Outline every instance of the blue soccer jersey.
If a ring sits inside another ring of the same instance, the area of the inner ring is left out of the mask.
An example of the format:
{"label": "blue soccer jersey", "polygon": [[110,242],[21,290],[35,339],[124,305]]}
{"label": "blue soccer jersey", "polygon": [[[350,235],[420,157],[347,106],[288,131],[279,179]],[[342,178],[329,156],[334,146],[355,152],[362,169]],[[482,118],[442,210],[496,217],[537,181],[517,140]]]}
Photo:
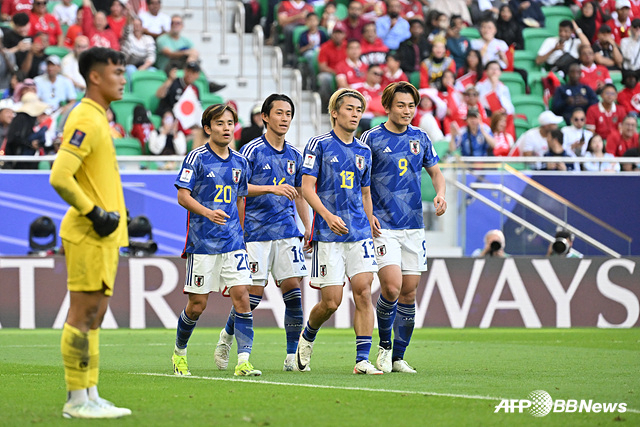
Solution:
{"label": "blue soccer jersey", "polygon": [[317,177],[316,192],[325,207],[333,214],[341,217],[349,231],[346,235],[339,236],[331,231],[325,220],[319,215],[314,215],[313,234],[313,239],[317,241],[330,242],[350,242],[363,240],[371,237],[370,224],[364,210],[362,198],[362,187],[369,187],[371,183],[370,169],[371,165],[371,150],[355,138],[350,144],[346,144],[337,137],[335,133],[331,132],[312,138],[305,149],[302,173]]}
{"label": "blue soccer jersey", "polygon": [[405,132],[398,134],[389,131],[382,124],[363,133],[361,140],[371,148],[372,156],[372,179],[371,190],[374,212],[383,229],[418,229],[424,227],[422,211],[421,188],[421,175],[423,167],[428,168],[434,166],[439,162],[439,158],[428,135],[421,129],[410,125]]}
{"label": "blue soccer jersey", "polygon": [[[288,184],[294,187],[301,187],[302,153],[286,142],[282,151],[277,150],[269,144],[264,135],[255,139],[242,147],[241,152],[247,159],[249,166],[248,183],[255,185],[277,185]],[[246,198],[246,209],[244,227],[245,241],[268,241],[303,236],[296,224],[294,202],[285,197],[272,194],[266,194],[258,196]]]}
{"label": "blue soccer jersey", "polygon": [[211,150],[208,143],[190,152],[185,159],[174,185],[179,189],[184,188],[191,191],[191,196],[202,205],[212,210],[220,209],[229,215],[226,224],[222,225],[216,224],[205,217],[189,212],[187,218],[187,236],[183,257],[186,253],[201,254],[216,254],[225,253],[245,248],[242,229],[237,208],[237,198],[247,195],[247,186],[248,164],[246,159],[238,153],[232,150],[226,159],[221,158]]}

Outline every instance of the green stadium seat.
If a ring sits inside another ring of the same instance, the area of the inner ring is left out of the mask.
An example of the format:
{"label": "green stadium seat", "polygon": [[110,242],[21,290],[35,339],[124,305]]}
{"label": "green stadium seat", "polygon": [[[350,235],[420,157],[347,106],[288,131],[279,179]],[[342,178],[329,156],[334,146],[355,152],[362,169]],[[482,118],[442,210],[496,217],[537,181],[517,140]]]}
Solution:
{"label": "green stadium seat", "polygon": [[141,70],[132,74],[131,81],[131,87],[132,85],[131,94],[144,100],[144,105],[149,111],[154,112],[159,104],[159,100],[156,96],[156,91],[167,79],[166,74],[162,71],[155,71]]}
{"label": "green stadium seat", "polygon": [[372,128],[381,124],[387,121],[387,117],[385,116],[377,116],[372,119],[370,124],[370,128]]}
{"label": "green stadium seat", "polygon": [[535,61],[537,54],[524,50],[515,50],[514,55],[514,67],[526,70],[529,72],[538,69],[542,68],[536,64]]}
{"label": "green stadium seat", "polygon": [[222,104],[225,102],[223,98],[219,95],[215,94],[211,94],[207,93],[200,96],[200,99],[203,110],[212,105],[218,104]]}
{"label": "green stadium seat", "polygon": [[555,32],[545,28],[525,28],[523,31],[524,46],[526,51],[533,53],[537,56],[538,50],[546,38],[557,36],[558,32],[556,28]]}
{"label": "green stadium seat", "polygon": [[426,170],[422,169],[421,180],[421,195],[422,201],[427,202],[432,204],[434,199],[436,195],[436,192],[433,186],[430,176]]}
{"label": "green stadium seat", "polygon": [[574,15],[572,11],[569,7],[557,5],[552,6],[546,6],[540,7],[546,19],[547,18],[553,16],[561,16],[568,20],[575,19]]}
{"label": "green stadium seat", "polygon": [[61,59],[69,53],[72,51],[65,47],[55,46],[50,46],[46,48],[45,49],[45,54],[48,56],[53,55],[57,56]]}
{"label": "green stadium seat", "polygon": [[504,83],[509,89],[511,96],[521,95],[526,93],[526,85],[520,73],[514,72],[503,72],[499,80]]}
{"label": "green stadium seat", "polygon": [[145,100],[133,94],[127,94],[125,93],[122,100],[116,101],[111,103],[111,108],[115,115],[117,122],[122,125],[126,132],[129,133],[133,125],[133,110],[138,104],[145,105]]}
{"label": "green stadium seat", "polygon": [[143,155],[142,150],[140,142],[137,138],[131,137],[127,137],[123,138],[118,138],[113,140],[116,151],[116,155]]}
{"label": "green stadium seat", "polygon": [[409,80],[412,85],[417,89],[420,89],[420,80],[421,76],[419,71],[413,71],[409,76]]}
{"label": "green stadium seat", "polygon": [[443,160],[448,153],[449,149],[449,140],[442,140],[438,141],[433,141],[433,146],[435,150],[441,161]]}
{"label": "green stadium seat", "polygon": [[470,39],[478,39],[481,37],[478,29],[474,27],[465,27],[461,29],[460,34],[462,36],[464,36]]}
{"label": "green stadium seat", "polygon": [[622,80],[622,73],[619,71],[610,70],[610,76],[612,80],[612,82],[616,87],[618,91],[619,91],[625,88],[624,87]]}
{"label": "green stadium seat", "polygon": [[531,126],[528,121],[520,118],[516,118],[514,119],[514,123],[516,134],[516,140],[525,132],[531,128]]}
{"label": "green stadium seat", "polygon": [[531,95],[521,95],[512,97],[512,102],[515,108],[516,114],[524,114],[527,118],[530,125],[537,126],[538,116],[547,109],[542,99]]}

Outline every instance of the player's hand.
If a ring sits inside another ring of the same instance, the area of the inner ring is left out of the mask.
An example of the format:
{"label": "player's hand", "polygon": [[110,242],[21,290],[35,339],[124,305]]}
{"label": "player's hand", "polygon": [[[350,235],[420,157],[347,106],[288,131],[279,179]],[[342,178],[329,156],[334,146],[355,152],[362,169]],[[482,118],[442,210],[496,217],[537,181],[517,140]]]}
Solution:
{"label": "player's hand", "polygon": [[379,221],[375,216],[372,216],[371,228],[373,237],[380,237],[381,235],[381,229]]}
{"label": "player's hand", "polygon": [[297,190],[292,186],[288,184],[282,184],[280,185],[276,185],[272,186],[272,192],[274,195],[286,197],[292,201],[298,196]]}
{"label": "player's hand", "polygon": [[311,239],[311,229],[305,229],[304,236],[304,244],[303,249],[305,253],[312,253],[313,249]]}
{"label": "player's hand", "polygon": [[347,234],[349,231],[347,227],[345,222],[338,216],[331,214],[329,214],[328,218],[325,219],[331,231],[340,236]]}
{"label": "player's hand", "polygon": [[436,210],[436,215],[439,216],[443,215],[446,211],[447,207],[447,203],[443,197],[441,196],[436,196],[434,199],[434,206]]}
{"label": "player's hand", "polygon": [[226,223],[226,219],[231,217],[226,213],[226,212],[220,209],[218,209],[211,211],[207,217],[210,220],[215,223],[219,225],[225,225]]}
{"label": "player's hand", "polygon": [[120,214],[117,212],[108,212],[96,205],[86,216],[92,221],[94,229],[99,236],[104,237],[108,236],[116,230],[119,224],[120,218]]}

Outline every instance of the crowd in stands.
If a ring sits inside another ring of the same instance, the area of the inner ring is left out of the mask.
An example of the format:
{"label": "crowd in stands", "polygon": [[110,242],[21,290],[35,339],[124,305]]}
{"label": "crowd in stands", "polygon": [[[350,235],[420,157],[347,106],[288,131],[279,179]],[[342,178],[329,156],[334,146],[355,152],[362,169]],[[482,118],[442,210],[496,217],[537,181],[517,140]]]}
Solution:
{"label": "crowd in stands", "polygon": [[[383,88],[393,81],[411,81],[422,95],[412,124],[424,128],[434,140],[449,141],[450,150],[469,156],[636,156],[638,152],[637,115],[640,111],[640,7],[629,0],[605,0],[601,1],[559,0],[283,0],[279,2],[267,1],[265,28],[270,43],[281,43],[287,64],[302,69],[305,87],[319,92],[324,108],[335,89],[349,86],[361,92],[369,102],[360,127],[364,130],[383,121],[386,114],[380,100]],[[0,52],[0,91],[4,99],[15,101],[6,108],[17,111],[31,92],[46,106],[47,121],[35,116],[31,132],[42,136],[15,144],[8,134],[3,145],[4,154],[47,153],[54,151],[68,110],[82,94],[86,85],[78,70],[78,56],[91,46],[105,46],[124,51],[126,58],[127,89],[147,110],[135,113],[133,104],[125,112],[115,106],[112,112],[123,129],[114,129],[114,137],[137,137],[142,153],[181,153],[204,142],[202,130],[181,116],[175,107],[189,98],[207,102],[223,85],[207,81],[193,42],[183,34],[183,16],[164,14],[160,0],[59,0],[54,6],[43,0],[2,0],[2,18],[8,23],[2,30],[3,46]],[[263,130],[260,117],[253,114],[237,132],[238,146]],[[534,167],[552,169],[558,165],[540,162]],[[614,170],[614,161],[599,167]],[[589,169],[586,164],[573,169]],[[636,166],[623,164],[625,170]]]}

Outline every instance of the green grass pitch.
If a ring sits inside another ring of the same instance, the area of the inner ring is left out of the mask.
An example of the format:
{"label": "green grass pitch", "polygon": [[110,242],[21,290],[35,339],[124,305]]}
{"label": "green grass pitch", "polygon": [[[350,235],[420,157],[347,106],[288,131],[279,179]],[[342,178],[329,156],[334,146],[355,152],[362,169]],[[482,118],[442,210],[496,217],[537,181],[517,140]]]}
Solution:
{"label": "green grass pitch", "polygon": [[[417,375],[392,373],[379,376],[352,375],[355,355],[355,337],[351,330],[322,329],[318,335],[311,364],[312,372],[283,372],[285,331],[262,328],[256,330],[252,364],[264,372],[261,378],[234,379],[235,349],[227,371],[217,371],[213,361],[213,351],[220,329],[195,329],[189,345],[189,364],[193,378],[174,378],[170,361],[175,335],[173,330],[104,330],[101,334],[101,375],[99,387],[102,396],[132,410],[134,415],[118,420],[64,420],[61,415],[65,392],[59,345],[61,330],[0,330],[0,426],[50,425],[195,426],[466,426],[607,426],[640,426],[640,330],[556,329],[527,330],[523,329],[417,329],[405,358],[419,371]],[[525,399],[533,390],[546,390],[553,399],[582,399],[605,403],[626,402],[629,410],[624,413],[552,413],[538,419],[527,413],[493,413],[500,398]],[[375,344],[370,356],[373,362],[376,353]]]}

